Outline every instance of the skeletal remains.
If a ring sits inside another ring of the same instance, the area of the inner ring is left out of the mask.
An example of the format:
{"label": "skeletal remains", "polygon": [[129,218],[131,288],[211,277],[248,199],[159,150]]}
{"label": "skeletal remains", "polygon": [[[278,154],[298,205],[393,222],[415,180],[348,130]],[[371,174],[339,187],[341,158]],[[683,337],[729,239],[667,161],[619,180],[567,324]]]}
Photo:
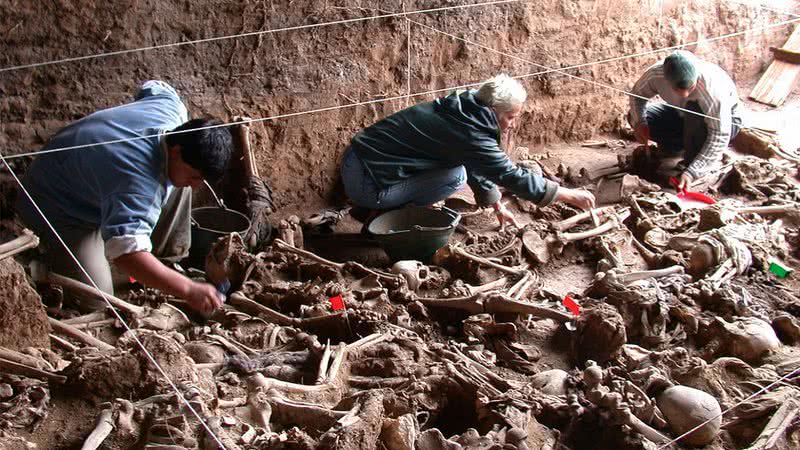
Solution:
{"label": "skeletal remains", "polygon": [[[769,259],[785,249],[782,224],[772,220],[792,213],[787,204],[749,205],[725,203],[702,212],[686,211],[664,192],[636,193],[625,204],[574,214],[567,209],[545,211],[556,220],[496,232],[475,232],[441,250],[431,265],[402,260],[385,269],[330,261],[302,248],[300,220],[288,220],[271,246],[254,255],[236,234],[219,240],[206,260],[206,275],[213,280],[229,279],[233,290],[222,310],[203,324],[193,323],[181,300],[133,293],[125,299],[104,296],[134,330],[125,332],[110,311],[52,319],[54,351],[35,353],[0,348],[0,430],[39,427],[48,413],[50,397],[65,384],[99,406],[95,427],[83,437],[83,448],[220,448],[379,448],[396,449],[673,448],[675,444],[721,448],[794,448],[798,441],[796,412],[797,378],[784,380],[779,391],[747,400],[727,415],[721,413],[798,366],[793,346],[800,338],[799,309],[789,295],[770,297],[750,284],[766,276]],[[577,317],[560,305],[564,292],[550,292],[543,280],[556,255],[589,249],[596,274],[588,290],[572,293],[581,310]],[[32,273],[38,282],[58,285],[76,295],[98,298],[93,288],[42,270]],[[175,383],[176,393],[138,346],[140,341]],[[344,310],[332,310],[331,297],[342,296]],[[553,345],[566,361],[553,362]],[[646,261],[634,268],[636,250]],[[0,435],[0,445],[17,439]]]}

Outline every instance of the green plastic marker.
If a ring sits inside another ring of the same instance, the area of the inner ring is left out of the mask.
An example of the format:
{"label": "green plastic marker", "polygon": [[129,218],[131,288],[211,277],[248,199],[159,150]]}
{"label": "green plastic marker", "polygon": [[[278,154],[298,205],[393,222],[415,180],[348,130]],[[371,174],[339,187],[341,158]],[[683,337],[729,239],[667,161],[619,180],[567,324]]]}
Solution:
{"label": "green plastic marker", "polygon": [[792,270],[788,268],[782,264],[778,262],[771,262],[768,270],[779,278],[785,278]]}

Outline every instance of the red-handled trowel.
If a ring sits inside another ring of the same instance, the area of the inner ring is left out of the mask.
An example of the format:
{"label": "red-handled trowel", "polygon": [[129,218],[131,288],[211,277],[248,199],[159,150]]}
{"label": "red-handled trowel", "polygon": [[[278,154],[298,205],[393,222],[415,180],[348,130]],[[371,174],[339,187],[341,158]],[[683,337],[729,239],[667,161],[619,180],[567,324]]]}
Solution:
{"label": "red-handled trowel", "polygon": [[705,194],[698,192],[689,191],[685,189],[680,189],[678,179],[674,177],[670,177],[669,181],[672,186],[676,189],[678,198],[683,200],[694,201],[703,203],[711,205],[715,204],[716,202],[713,198]]}

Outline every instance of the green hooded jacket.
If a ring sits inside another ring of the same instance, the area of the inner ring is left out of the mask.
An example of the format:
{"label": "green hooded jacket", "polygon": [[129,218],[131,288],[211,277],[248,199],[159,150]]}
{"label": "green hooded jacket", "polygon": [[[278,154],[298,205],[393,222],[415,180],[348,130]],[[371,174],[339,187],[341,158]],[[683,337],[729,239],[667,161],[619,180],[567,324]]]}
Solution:
{"label": "green hooded jacket", "polygon": [[475,96],[475,90],[454,93],[431,102],[426,102],[407,108],[385,118],[358,133],[351,142],[352,147],[378,186],[387,188],[419,173],[432,169],[465,166],[468,176],[468,182],[480,206],[488,206],[498,201],[501,196],[498,185],[521,197],[532,201],[541,206],[546,206],[552,202],[558,188],[557,184],[513,163],[500,147],[500,132],[497,118],[493,109],[482,104]]}

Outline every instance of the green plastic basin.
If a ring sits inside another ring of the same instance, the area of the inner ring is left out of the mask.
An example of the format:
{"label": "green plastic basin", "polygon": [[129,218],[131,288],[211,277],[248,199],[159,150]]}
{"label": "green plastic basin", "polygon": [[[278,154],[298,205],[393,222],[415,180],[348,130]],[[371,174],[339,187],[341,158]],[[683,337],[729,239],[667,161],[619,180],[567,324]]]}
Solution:
{"label": "green plastic basin", "polygon": [[385,212],[374,219],[368,226],[368,231],[381,245],[393,261],[406,260],[417,260],[427,264],[435,252],[447,244],[460,220],[460,214],[448,208],[434,209],[426,207],[411,206],[404,208]]}

